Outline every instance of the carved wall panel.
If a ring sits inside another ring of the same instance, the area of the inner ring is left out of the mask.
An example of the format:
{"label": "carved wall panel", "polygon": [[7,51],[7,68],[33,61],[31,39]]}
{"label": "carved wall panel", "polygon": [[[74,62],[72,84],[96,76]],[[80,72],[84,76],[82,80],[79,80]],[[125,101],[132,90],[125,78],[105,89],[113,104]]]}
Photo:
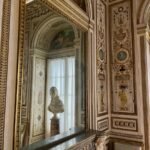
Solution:
{"label": "carved wall panel", "polygon": [[121,118],[112,118],[112,129],[117,129],[131,131],[138,131],[137,120],[135,119]]}
{"label": "carved wall panel", "polygon": [[32,110],[32,117],[31,122],[33,123],[29,123],[32,125],[32,137],[31,142],[33,142],[35,138],[36,139],[40,138],[41,136],[45,134],[45,68],[46,60],[36,57],[34,61],[34,67],[33,78],[32,101],[31,112]]}
{"label": "carved wall panel", "polygon": [[133,49],[133,45],[132,38],[133,40],[132,19],[132,14],[131,1],[127,0],[128,1],[118,3],[110,6],[110,19],[109,17],[110,23],[110,38],[111,58],[111,69],[112,91],[112,112],[115,113],[119,113],[132,114],[136,113],[135,104],[135,98],[134,77],[134,60]]}
{"label": "carved wall panel", "polygon": [[97,123],[97,129],[100,131],[104,131],[108,129],[109,127],[109,122],[108,118],[104,118],[106,119],[99,120]]}
{"label": "carved wall panel", "polygon": [[97,104],[97,115],[99,116],[107,113],[107,107],[108,109],[107,103],[108,105],[107,98],[107,79],[106,74],[107,76],[106,65],[107,61],[106,54],[107,50],[106,43],[106,7],[104,3],[100,0],[97,0],[97,56],[96,60],[97,70]]}

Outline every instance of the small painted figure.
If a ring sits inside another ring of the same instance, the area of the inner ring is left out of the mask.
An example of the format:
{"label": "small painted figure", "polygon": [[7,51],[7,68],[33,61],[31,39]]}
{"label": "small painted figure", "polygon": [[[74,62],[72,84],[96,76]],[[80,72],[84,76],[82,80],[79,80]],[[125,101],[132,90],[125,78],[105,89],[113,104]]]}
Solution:
{"label": "small painted figure", "polygon": [[121,91],[118,93],[118,95],[120,99],[121,104],[120,105],[120,110],[125,111],[127,111],[128,110],[127,105],[128,100],[127,97],[125,90],[127,87],[122,85],[123,86],[120,86]]}

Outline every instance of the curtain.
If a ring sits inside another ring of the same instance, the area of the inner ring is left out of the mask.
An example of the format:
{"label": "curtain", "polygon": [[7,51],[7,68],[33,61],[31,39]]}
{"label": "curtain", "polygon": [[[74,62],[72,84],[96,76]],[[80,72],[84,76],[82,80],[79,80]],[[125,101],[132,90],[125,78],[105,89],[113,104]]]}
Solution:
{"label": "curtain", "polygon": [[[51,59],[48,60],[47,69],[48,70],[47,75],[47,90],[46,94],[47,108],[50,103],[51,98],[50,95],[50,88],[54,86],[58,89],[58,94],[64,105],[64,113],[59,114],[60,122],[60,132],[63,132],[68,130],[73,127],[75,127],[75,57],[65,57],[61,58]],[[47,111],[47,127],[50,131],[50,120],[52,117],[52,113],[48,112]],[[48,109],[46,110],[48,111]],[[49,126],[48,124],[49,122]]]}

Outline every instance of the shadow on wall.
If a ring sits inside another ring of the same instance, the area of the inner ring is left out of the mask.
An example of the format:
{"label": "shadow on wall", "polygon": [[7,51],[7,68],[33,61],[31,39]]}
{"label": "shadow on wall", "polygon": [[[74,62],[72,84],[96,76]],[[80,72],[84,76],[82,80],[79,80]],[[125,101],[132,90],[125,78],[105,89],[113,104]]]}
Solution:
{"label": "shadow on wall", "polygon": [[141,150],[141,147],[133,145],[122,144],[120,143],[115,143],[114,146],[114,150]]}

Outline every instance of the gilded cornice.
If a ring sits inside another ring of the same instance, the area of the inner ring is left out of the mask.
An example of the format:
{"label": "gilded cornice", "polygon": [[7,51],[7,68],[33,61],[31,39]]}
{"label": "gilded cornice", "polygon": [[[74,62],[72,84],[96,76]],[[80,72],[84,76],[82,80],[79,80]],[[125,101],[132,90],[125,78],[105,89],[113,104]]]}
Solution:
{"label": "gilded cornice", "polygon": [[64,1],[56,0],[40,0],[48,6],[53,10],[58,13],[64,16],[69,20],[79,27],[80,28],[85,31],[87,31],[89,28],[89,17],[78,8],[77,6],[73,5],[69,5],[68,2]]}
{"label": "gilded cornice", "polygon": [[15,121],[14,138],[14,150],[19,150],[20,148],[19,149],[20,143],[20,127],[21,129],[20,125],[21,111],[22,95],[22,89],[23,73],[23,59],[24,43],[24,38],[25,22],[25,9],[26,5],[25,4],[26,0],[20,0],[19,3],[20,1],[19,5],[20,9],[19,16],[20,23],[19,24],[19,37],[18,44],[19,42],[18,47],[18,66],[17,70],[18,68],[17,77],[17,84],[16,101],[16,106],[15,117]]}

